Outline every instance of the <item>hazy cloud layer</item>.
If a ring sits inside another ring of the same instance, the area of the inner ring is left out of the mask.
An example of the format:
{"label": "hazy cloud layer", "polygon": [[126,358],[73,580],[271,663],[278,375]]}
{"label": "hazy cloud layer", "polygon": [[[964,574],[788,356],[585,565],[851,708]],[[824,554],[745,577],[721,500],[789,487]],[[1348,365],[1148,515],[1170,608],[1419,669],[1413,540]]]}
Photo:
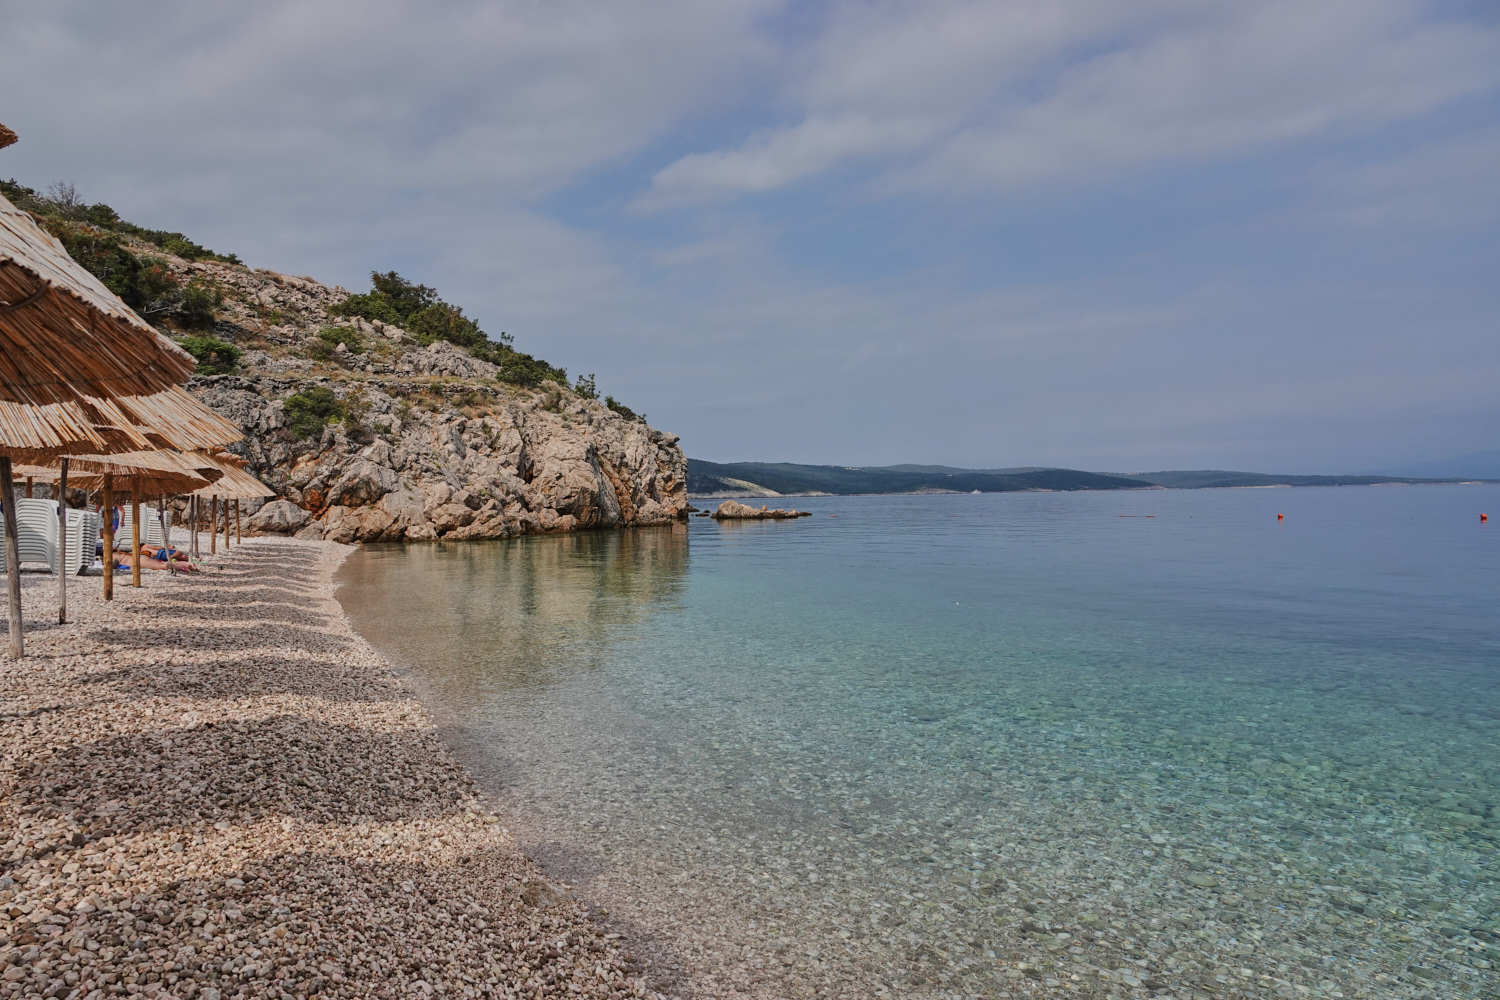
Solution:
{"label": "hazy cloud layer", "polygon": [[1500,22],[1485,4],[1383,0],[1201,4],[1185,0],[823,3],[724,0],[713,3],[29,3],[6,7],[0,115],[24,140],[0,155],[0,173],[39,186],[64,177],[138,222],[178,229],[256,264],[360,287],[368,270],[394,267],[429,283],[547,359],[587,372],[706,458],[974,464],[1066,463],[1113,469],[1200,465],[1337,471],[1495,446],[1500,345],[1493,271],[1500,218]]}

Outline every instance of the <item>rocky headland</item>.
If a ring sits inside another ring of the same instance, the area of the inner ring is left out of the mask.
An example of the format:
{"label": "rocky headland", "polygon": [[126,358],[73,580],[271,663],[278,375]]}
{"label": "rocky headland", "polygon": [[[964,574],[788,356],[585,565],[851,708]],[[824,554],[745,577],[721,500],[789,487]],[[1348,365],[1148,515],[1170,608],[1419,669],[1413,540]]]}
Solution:
{"label": "rocky headland", "polygon": [[558,379],[530,385],[504,381],[500,367],[442,339],[424,345],[400,326],[332,313],[350,294],[313,281],[225,263],[177,261],[187,280],[208,280],[225,290],[223,311],[213,333],[239,352],[233,373],[197,377],[189,388],[246,431],[241,451],[283,503],[249,518],[252,531],[295,531],[299,537],[349,541],[505,538],[520,534],[667,523],[686,516],[686,460],[675,436],[619,412]]}

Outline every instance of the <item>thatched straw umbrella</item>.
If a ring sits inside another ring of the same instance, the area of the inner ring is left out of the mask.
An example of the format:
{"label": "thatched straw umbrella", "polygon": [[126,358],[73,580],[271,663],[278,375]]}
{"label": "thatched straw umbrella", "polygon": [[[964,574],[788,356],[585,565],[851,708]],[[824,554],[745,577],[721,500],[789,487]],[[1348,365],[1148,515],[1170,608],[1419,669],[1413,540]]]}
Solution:
{"label": "thatched straw umbrella", "polygon": [[[60,243],[38,227],[33,219],[0,196],[0,504],[3,508],[9,604],[10,653],[17,658],[24,653],[12,461],[48,462],[75,453],[106,454],[168,446],[188,449],[221,446],[241,437],[236,429],[179,388],[195,370],[192,357],[133,313],[95,277],[71,259]],[[14,133],[0,125],[0,148],[15,141]],[[65,512],[59,503],[60,538],[66,538]]]}
{"label": "thatched straw umbrella", "polygon": [[195,497],[210,499],[211,551],[216,551],[217,540],[218,502],[221,497],[225,501],[223,526],[225,550],[229,549],[231,533],[231,500],[233,504],[233,530],[236,541],[239,541],[239,500],[276,496],[275,492],[246,470],[246,462],[237,456],[226,453],[209,454],[200,452],[197,457],[214,462],[223,472],[222,477],[212,484],[195,490]]}
{"label": "thatched straw umbrella", "polygon": [[[57,481],[59,501],[68,481],[76,488],[103,491],[102,504],[108,513],[104,526],[103,588],[106,601],[113,599],[114,541],[113,511],[116,485],[123,480],[130,494],[132,506],[132,586],[140,586],[140,496],[189,493],[217,481],[224,473],[215,465],[193,456],[167,451],[146,451],[113,455],[83,455],[61,460],[59,464],[71,463],[76,475],[66,481],[64,469],[27,466],[18,467],[19,474],[50,482]],[[66,598],[65,584],[61,584],[59,618],[65,620]]]}
{"label": "thatched straw umbrella", "polygon": [[105,520],[104,596],[107,601],[113,598],[113,489],[115,477],[126,479],[130,493],[132,531],[131,546],[133,564],[131,586],[140,587],[141,530],[140,509],[142,496],[190,493],[223,477],[223,471],[215,463],[202,459],[196,454],[185,454],[173,451],[145,451],[111,456],[75,456],[71,459],[77,467],[98,474],[104,494],[103,502],[110,515]]}

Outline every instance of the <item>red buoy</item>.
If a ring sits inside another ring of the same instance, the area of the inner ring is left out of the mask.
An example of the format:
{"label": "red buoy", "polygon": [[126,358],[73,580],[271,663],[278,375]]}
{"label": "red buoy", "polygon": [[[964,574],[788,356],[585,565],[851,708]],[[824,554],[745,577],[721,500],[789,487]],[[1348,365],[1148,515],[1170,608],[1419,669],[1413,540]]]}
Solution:
{"label": "red buoy", "polygon": [[1278,512],[1277,517],[1278,521],[1280,521],[1284,519],[1284,514]]}

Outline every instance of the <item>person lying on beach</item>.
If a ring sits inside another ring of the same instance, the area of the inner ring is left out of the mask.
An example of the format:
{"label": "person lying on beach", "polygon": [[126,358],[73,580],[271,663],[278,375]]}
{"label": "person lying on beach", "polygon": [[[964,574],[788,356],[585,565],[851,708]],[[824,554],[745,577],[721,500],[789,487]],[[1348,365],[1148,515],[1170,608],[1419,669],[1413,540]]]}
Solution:
{"label": "person lying on beach", "polygon": [[[198,568],[186,560],[175,558],[169,564],[168,560],[150,555],[143,548],[140,566],[144,569],[151,569],[164,570],[171,569],[181,572],[197,572]],[[117,553],[115,557],[116,569],[129,570],[134,569],[134,557],[129,553]]]}
{"label": "person lying on beach", "polygon": [[189,562],[189,556],[185,553],[174,548],[168,549],[156,544],[142,544],[142,552],[154,559],[164,561],[168,558],[180,562]]}

